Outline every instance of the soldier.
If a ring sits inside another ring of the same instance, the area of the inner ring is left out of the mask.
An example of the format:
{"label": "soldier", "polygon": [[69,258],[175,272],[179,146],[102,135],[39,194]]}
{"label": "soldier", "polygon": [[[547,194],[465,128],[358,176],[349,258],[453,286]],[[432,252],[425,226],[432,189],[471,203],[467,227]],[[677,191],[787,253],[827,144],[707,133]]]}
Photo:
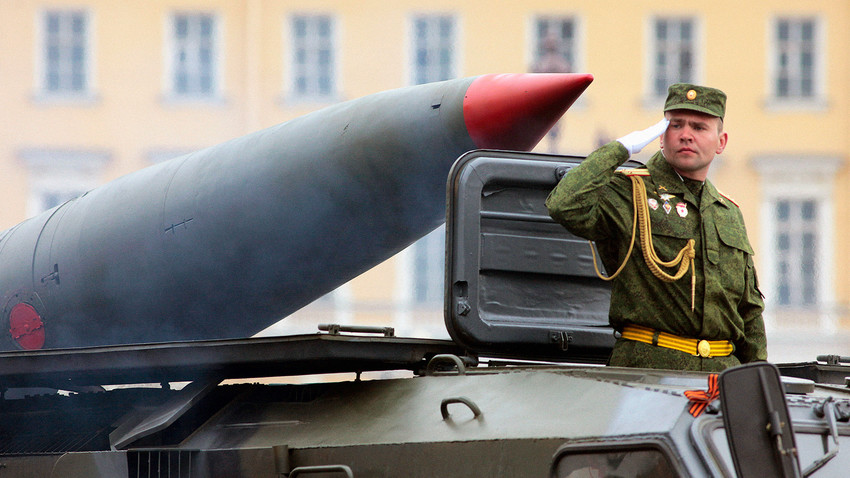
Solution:
{"label": "soldier", "polygon": [[[764,306],[753,263],[752,251],[738,205],[718,191],[706,178],[713,158],[724,150],[729,136],[723,130],[726,94],[714,88],[679,83],[670,86],[664,108],[664,119],[646,130],[633,132],[594,151],[559,182],[546,201],[551,216],[576,235],[595,241],[598,253],[613,283],[609,319],[619,335],[608,364],[618,366],[715,371],[743,363],[768,359],[762,313]],[[620,165],[660,135],[662,147],[643,168],[617,172]]]}

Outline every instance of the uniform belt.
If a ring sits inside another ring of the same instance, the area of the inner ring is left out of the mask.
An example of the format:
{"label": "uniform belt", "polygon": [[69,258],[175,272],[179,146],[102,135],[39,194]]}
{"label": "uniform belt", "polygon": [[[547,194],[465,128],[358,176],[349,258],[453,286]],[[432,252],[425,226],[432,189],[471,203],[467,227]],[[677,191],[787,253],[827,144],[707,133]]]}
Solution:
{"label": "uniform belt", "polygon": [[734,350],[734,346],[730,341],[724,340],[704,340],[680,337],[676,335],[637,325],[627,325],[623,328],[622,335],[623,338],[662,347],[676,350],[696,356],[705,357],[716,357],[729,356]]}

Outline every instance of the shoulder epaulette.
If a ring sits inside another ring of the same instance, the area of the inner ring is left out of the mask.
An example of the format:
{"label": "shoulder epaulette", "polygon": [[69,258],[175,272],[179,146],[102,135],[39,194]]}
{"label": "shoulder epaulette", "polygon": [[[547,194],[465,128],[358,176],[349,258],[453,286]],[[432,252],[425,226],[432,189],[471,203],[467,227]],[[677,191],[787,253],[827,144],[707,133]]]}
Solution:
{"label": "shoulder epaulette", "polygon": [[740,208],[739,204],[733,199],[724,193],[722,191],[718,190],[718,193],[724,198],[728,200],[737,207]]}
{"label": "shoulder epaulette", "polygon": [[642,168],[637,168],[633,169],[618,170],[615,172],[623,174],[627,176],[650,176],[648,169]]}

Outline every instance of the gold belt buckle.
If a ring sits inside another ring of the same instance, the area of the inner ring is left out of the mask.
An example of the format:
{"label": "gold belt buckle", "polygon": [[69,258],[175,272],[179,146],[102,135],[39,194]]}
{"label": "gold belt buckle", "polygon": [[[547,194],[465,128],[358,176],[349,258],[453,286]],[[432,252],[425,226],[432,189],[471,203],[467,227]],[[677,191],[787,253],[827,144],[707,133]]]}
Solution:
{"label": "gold belt buckle", "polygon": [[704,358],[710,357],[711,349],[710,343],[706,340],[700,340],[697,347],[698,355]]}

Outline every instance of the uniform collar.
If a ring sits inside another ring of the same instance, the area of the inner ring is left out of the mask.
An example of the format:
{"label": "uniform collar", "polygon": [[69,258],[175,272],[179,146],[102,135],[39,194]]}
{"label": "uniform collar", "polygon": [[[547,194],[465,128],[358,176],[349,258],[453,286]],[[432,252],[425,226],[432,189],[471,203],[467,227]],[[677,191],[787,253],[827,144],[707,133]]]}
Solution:
{"label": "uniform collar", "polygon": [[710,181],[706,180],[703,191],[703,199],[710,198],[709,204],[715,202],[719,203],[723,206],[729,208],[729,200],[724,198],[722,194],[718,191]]}
{"label": "uniform collar", "polygon": [[[686,199],[689,199],[696,204],[693,200],[693,196],[684,184],[678,173],[671,167],[664,157],[660,149],[647,161],[646,166],[658,190],[672,194],[680,195]],[[723,197],[707,178],[704,183],[702,195],[701,208],[704,208],[712,203],[717,202],[727,207],[728,200]],[[705,201],[706,197],[710,199]]]}
{"label": "uniform collar", "polygon": [[676,172],[670,165],[669,165],[659,149],[649,160],[646,165],[657,188],[671,194],[681,195],[689,192]]}

